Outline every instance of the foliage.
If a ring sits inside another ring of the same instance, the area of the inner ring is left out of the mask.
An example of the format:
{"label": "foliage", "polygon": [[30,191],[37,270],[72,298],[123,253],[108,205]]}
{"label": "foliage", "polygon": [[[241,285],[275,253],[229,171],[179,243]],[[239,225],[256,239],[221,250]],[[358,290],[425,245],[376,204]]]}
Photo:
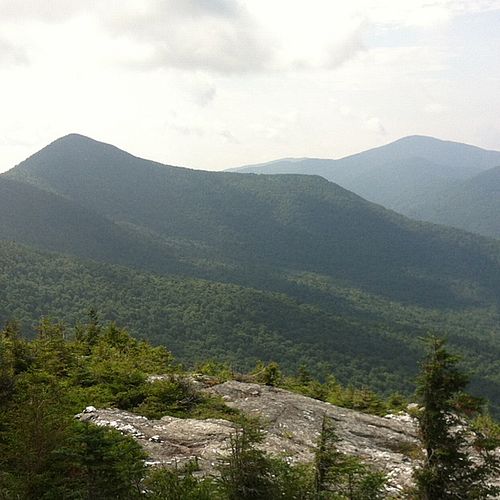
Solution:
{"label": "foliage", "polygon": [[339,440],[336,434],[332,419],[324,416],[315,456],[314,479],[314,490],[318,499],[372,500],[383,499],[385,495],[384,486],[386,482],[386,476],[380,472],[373,470],[357,458],[338,451],[337,444]]}
{"label": "foliage", "polygon": [[139,482],[143,475],[143,466],[144,453],[137,443],[113,430],[82,424],[73,419],[73,407],[68,389],[57,377],[41,370],[33,369],[17,377],[15,392],[9,402],[1,409],[0,418],[3,430],[0,442],[0,469],[5,473],[0,478],[0,490],[6,491],[5,498],[42,499],[66,498],[71,499],[102,498],[135,498],[139,491]]}
{"label": "foliage", "polygon": [[145,454],[142,449],[133,439],[125,437],[117,431],[95,426],[91,424],[76,422],[71,434],[62,446],[55,450],[51,458],[54,463],[55,473],[48,488],[50,492],[46,497],[73,498],[118,498],[122,499],[139,498],[142,490],[141,482],[145,473],[144,464]]}
{"label": "foliage", "polygon": [[[145,338],[156,344],[167,345],[179,360],[192,366],[210,359],[227,367],[225,378],[236,371],[249,371],[260,360],[267,364],[273,360],[279,363],[283,374],[288,376],[302,364],[315,378],[324,382],[332,372],[342,384],[349,384],[356,389],[364,387],[387,395],[395,390],[408,396],[412,393],[416,361],[421,357],[421,347],[415,337],[429,329],[449,333],[451,344],[467,357],[469,368],[478,368],[473,389],[491,400],[493,414],[500,392],[500,345],[495,334],[499,319],[495,308],[480,308],[463,311],[443,311],[405,306],[334,283],[327,277],[303,273],[291,275],[285,292],[300,295],[298,301],[283,293],[266,292],[234,285],[200,280],[156,276],[127,269],[35,252],[15,245],[0,243],[0,323],[16,318],[22,333],[29,336],[40,315],[49,314],[70,325],[80,321],[90,307],[98,308],[101,320],[120,322],[127,325],[134,336]],[[366,403],[353,400],[349,405],[362,408]]]}
{"label": "foliage", "polygon": [[281,384],[283,377],[279,365],[273,361],[266,365],[262,362],[258,362],[252,374],[256,381],[263,384],[270,386],[277,386]]}
{"label": "foliage", "polygon": [[[132,332],[158,344],[168,345],[177,358],[194,366],[208,356],[240,370],[249,370],[258,360],[279,362],[285,374],[303,363],[321,380],[334,371],[340,382],[387,393],[397,391],[409,394],[413,390],[414,366],[421,353],[416,338],[428,329],[450,334],[450,342],[478,368],[476,388],[498,405],[500,345],[498,339],[500,284],[500,244],[459,231],[411,221],[371,203],[318,176],[263,176],[205,172],[162,166],[132,156],[113,147],[73,134],[48,146],[0,178],[0,230],[1,238],[100,262],[82,262],[69,257],[41,254],[6,243],[0,244],[0,323],[15,318],[26,332],[41,315],[51,315],[73,324],[91,304],[108,320],[120,319]],[[128,266],[120,269],[103,263]]]}
{"label": "foliage", "polygon": [[500,186],[500,169],[498,161],[493,167],[463,181],[459,183],[454,183],[445,190],[440,191],[438,196],[426,203],[414,208],[412,216],[431,221],[435,223],[448,225],[494,238],[500,238],[499,221],[498,215],[500,211],[500,198],[498,194]]}
{"label": "foliage", "polygon": [[238,172],[267,174],[280,173],[296,173],[321,176],[344,187],[367,199],[415,219],[428,220],[437,224],[444,224],[495,237],[500,237],[499,225],[500,201],[498,194],[500,186],[500,153],[487,151],[457,143],[444,142],[430,137],[411,136],[381,147],[336,160],[316,159],[311,158],[278,160],[267,163],[237,168]]}
{"label": "foliage", "polygon": [[386,399],[366,387],[356,388],[352,386],[342,386],[333,375],[330,375],[325,382],[321,382],[313,377],[304,365],[300,365],[297,376],[292,376],[284,377],[280,382],[280,386],[288,390],[343,407],[352,409],[366,413],[382,416],[388,413],[400,411],[406,408],[408,401],[405,397],[398,393],[392,393]]}
{"label": "foliage", "polygon": [[[62,323],[41,319],[35,340],[22,339],[16,324],[9,324],[0,333],[0,498],[53,499],[124,498],[169,498],[234,500],[238,499],[357,500],[382,498],[385,477],[359,460],[338,450],[335,429],[331,421],[325,417],[313,464],[297,466],[263,452],[259,446],[265,434],[261,422],[243,418],[219,399],[199,393],[167,350],[136,339],[114,324],[102,324],[94,310],[90,312],[88,321],[69,331]],[[479,401],[463,392],[467,379],[457,367],[457,358],[448,353],[439,339],[432,339],[430,354],[419,381],[419,393],[424,409],[419,415],[427,456],[425,466],[415,475],[424,500],[456,498],[459,487],[468,492],[469,498],[487,498],[498,491],[486,482],[491,475],[500,471],[499,463],[493,452],[500,441],[499,426],[490,416],[477,414]],[[194,467],[145,471],[144,453],[135,441],[112,430],[76,421],[72,416],[89,404],[100,406],[114,406],[158,418],[165,414],[198,418],[219,417],[233,420],[240,429],[231,437],[231,454],[219,464],[220,477],[199,478]],[[261,364],[253,376],[315,397],[361,405],[375,413],[406,404],[398,393],[385,400],[363,389],[345,388],[332,377],[323,382],[316,380],[305,365],[300,366],[295,376],[285,376],[277,363]],[[208,362],[199,367],[213,377],[226,377],[232,370],[226,365]],[[478,463],[470,458],[468,447],[473,447],[482,460]],[[463,424],[475,415],[470,433]],[[152,379],[150,374],[163,374]]]}
{"label": "foliage", "polygon": [[[36,338],[30,341],[21,338],[15,324],[9,324],[0,334],[2,404],[0,413],[0,498],[53,499],[124,498],[255,499],[287,498],[301,500],[312,499],[314,476],[312,466],[293,466],[278,458],[272,458],[257,447],[264,437],[261,422],[241,417],[236,411],[227,407],[220,398],[210,397],[197,391],[164,347],[155,347],[134,338],[114,324],[102,325],[95,311],[90,311],[88,321],[69,331],[64,325],[45,318],[40,321]],[[196,476],[194,467],[146,471],[144,467],[144,453],[136,442],[114,430],[76,421],[72,416],[89,404],[100,406],[115,406],[153,418],[159,418],[165,414],[198,418],[219,417],[233,420],[242,428],[231,437],[231,454],[219,466],[220,477],[203,479]],[[273,362],[259,371],[267,382],[283,382],[279,366]],[[321,384],[310,377],[302,366],[298,379],[303,384]],[[227,367],[206,363],[204,370],[226,374]],[[163,374],[149,380],[150,373]]]}
{"label": "foliage", "polygon": [[170,469],[166,468],[154,469],[148,474],[144,483],[145,494],[145,498],[153,500],[163,500],[167,499],[184,500],[214,500],[221,497],[221,493],[217,484],[213,479],[209,478],[200,479],[194,475],[196,468],[196,463],[194,467],[190,465],[184,468],[177,468]]}
{"label": "foliage", "polygon": [[196,367],[196,372],[206,376],[213,377],[217,383],[221,383],[235,378],[236,373],[228,363],[220,362],[216,361],[212,359],[208,359],[201,363],[198,363]]}
{"label": "foliage", "polygon": [[[440,500],[460,498],[467,491],[467,498],[474,499],[492,498],[500,493],[500,489],[490,485],[487,481],[500,472],[500,462],[495,455],[495,447],[499,445],[500,441],[492,435],[488,436],[478,428],[472,435],[467,421],[480,411],[480,401],[464,392],[468,382],[468,378],[458,365],[458,358],[446,350],[444,338],[431,337],[427,339],[428,353],[419,378],[417,392],[422,408],[418,416],[421,439],[426,452],[424,464],[415,474],[419,497],[425,500]],[[471,446],[479,454],[479,460],[475,460],[471,455]]]}
{"label": "foliage", "polygon": [[[77,422],[72,416],[87,405],[114,406],[133,411],[140,411],[157,418],[166,415],[235,418],[236,412],[223,404],[220,399],[198,394],[182,375],[165,347],[155,347],[132,338],[128,333],[112,324],[101,326],[92,312],[88,325],[78,325],[74,335],[61,324],[42,319],[35,340],[27,341],[20,338],[15,325],[9,324],[0,334],[0,397],[0,498],[47,499],[134,498],[139,495],[144,474],[144,453],[137,443],[115,431]],[[165,373],[165,379],[148,382],[149,373]]]}
{"label": "foliage", "polygon": [[222,489],[227,498],[231,500],[248,500],[270,499],[278,497],[277,485],[273,477],[270,462],[265,453],[257,448],[255,444],[261,441],[263,436],[259,428],[246,425],[241,431],[236,431],[231,437],[230,445],[231,449],[229,457],[220,464],[219,469]]}
{"label": "foliage", "polygon": [[[7,238],[55,250],[165,273],[173,273],[239,283],[275,291],[284,269],[339,277],[352,286],[395,300],[421,304],[440,304],[444,307],[473,303],[468,295],[457,290],[453,284],[460,281],[481,292],[481,300],[491,304],[491,294],[498,294],[500,247],[477,238],[472,241],[462,232],[414,222],[371,203],[322,177],[297,175],[263,176],[201,171],[171,167],[140,159],[116,148],[73,134],[56,141],[17,166],[0,179],[18,185],[4,189],[6,193],[16,191],[4,203],[16,203],[16,209],[0,210],[0,226]],[[39,213],[47,214],[43,225],[32,224],[25,200],[38,199],[48,194],[53,198],[39,203]],[[33,233],[27,242],[22,234],[26,229]],[[21,221],[15,217],[18,212],[28,213]],[[99,227],[92,232],[91,215]],[[23,193],[29,186],[39,193]],[[52,227],[47,223],[61,214]],[[99,239],[99,232],[110,236]]]}
{"label": "foliage", "polygon": [[270,456],[259,448],[259,444],[266,437],[260,421],[246,418],[239,421],[241,427],[231,437],[231,450],[227,459],[220,460],[219,469],[220,476],[216,480],[220,490],[220,497],[229,500],[270,500],[286,498],[292,500],[302,500],[313,499],[313,475],[311,466],[291,465],[285,460]]}

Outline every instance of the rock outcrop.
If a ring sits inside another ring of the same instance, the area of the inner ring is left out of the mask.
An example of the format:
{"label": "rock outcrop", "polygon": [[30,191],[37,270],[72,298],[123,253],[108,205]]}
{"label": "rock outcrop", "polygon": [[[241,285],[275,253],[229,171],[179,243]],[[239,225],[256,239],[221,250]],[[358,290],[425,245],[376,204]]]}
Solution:
{"label": "rock outcrop", "polygon": [[[234,381],[229,381],[203,390],[222,397],[228,406],[238,409],[244,414],[259,417],[267,432],[261,447],[268,452],[294,463],[312,461],[314,454],[314,448],[319,435],[324,414],[333,419],[340,439],[339,449],[362,458],[386,473],[389,478],[389,489],[396,492],[411,484],[412,469],[421,453],[417,440],[415,424],[409,415],[378,417],[339,407],[294,393],[272,387]],[[89,407],[76,418],[99,425],[112,427],[137,439],[149,456],[149,464],[180,465],[196,457],[202,473],[213,473],[218,461],[228,453],[230,445],[230,435],[237,429],[234,423],[219,419],[198,420],[169,417],[153,420],[123,411],[114,409],[99,410],[93,407]]]}
{"label": "rock outcrop", "polygon": [[228,405],[241,411],[245,414],[257,416],[264,422],[267,432],[263,448],[272,454],[283,456],[293,462],[310,462],[314,456],[314,449],[319,436],[324,414],[334,420],[340,441],[338,445],[340,450],[359,457],[377,467],[388,475],[390,489],[400,490],[411,484],[411,476],[415,460],[422,452],[418,444],[415,423],[409,415],[381,417],[366,414],[340,407],[281,389],[261,385],[230,381],[210,388],[210,392],[220,395]]}
{"label": "rock outcrop", "polygon": [[158,420],[151,420],[141,416],[117,409],[102,409],[98,410],[93,407],[89,407],[75,417],[82,421],[91,422],[99,426],[107,426],[134,437],[145,450],[149,458],[147,465],[181,466],[192,459],[197,459],[202,472],[213,472],[218,460],[228,453],[231,433],[236,432],[236,426],[232,423],[225,420],[217,419],[198,420],[194,419],[183,419],[166,416]]}

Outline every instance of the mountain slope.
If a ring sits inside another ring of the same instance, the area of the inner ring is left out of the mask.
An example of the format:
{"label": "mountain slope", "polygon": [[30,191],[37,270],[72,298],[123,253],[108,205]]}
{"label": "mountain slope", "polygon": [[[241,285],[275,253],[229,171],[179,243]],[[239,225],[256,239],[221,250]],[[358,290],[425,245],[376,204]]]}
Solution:
{"label": "mountain slope", "polygon": [[94,307],[104,320],[117,320],[134,334],[167,346],[182,361],[190,364],[211,358],[230,362],[236,369],[251,369],[259,359],[278,361],[286,371],[293,372],[304,362],[316,376],[325,377],[333,373],[341,382],[361,386],[371,386],[384,393],[396,390],[410,392],[422,346],[418,338],[431,330],[447,333],[452,346],[464,355],[469,367],[475,370],[474,388],[477,392],[491,399],[494,405],[500,404],[500,338],[498,334],[499,315],[488,308],[470,309],[464,312],[440,314],[436,310],[405,307],[355,290],[321,285],[330,295],[329,308],[297,301],[285,295],[227,284],[177,277],[164,277],[125,268],[36,251],[11,243],[0,242],[0,324],[16,318],[26,332],[42,316],[58,318],[71,324],[84,319],[89,308]]}
{"label": "mountain slope", "polygon": [[[259,358],[275,359],[291,370],[303,361],[321,375],[333,371],[342,381],[369,384],[379,389],[407,389],[420,348],[418,338],[430,330],[448,334],[453,345],[470,360],[470,367],[480,371],[475,384],[483,394],[497,401],[500,387],[500,316],[500,244],[465,232],[412,221],[372,203],[320,177],[295,175],[266,176],[203,172],[167,166],[134,157],[118,149],[81,136],[73,135],[57,140],[0,178],[14,208],[5,220],[5,240],[27,232],[31,245],[77,254],[94,260],[119,262],[137,270],[29,252],[7,243],[1,256],[0,321],[15,317],[28,324],[46,313],[72,322],[92,305],[108,319],[119,318],[135,332],[168,346],[183,359],[192,362],[210,356],[247,367]],[[84,238],[100,240],[110,254],[89,251]],[[51,225],[52,237],[32,229]],[[100,223],[106,236],[102,241],[93,233]],[[26,206],[39,196],[36,214]],[[144,269],[156,271],[158,275],[143,273]],[[129,256],[125,250],[128,244],[133,250]]]}
{"label": "mountain slope", "polygon": [[470,178],[484,170],[500,165],[500,152],[485,150],[474,146],[422,136],[410,136],[386,145],[336,160],[316,159],[291,159],[279,160],[263,164],[246,166],[230,170],[242,173],[262,173],[274,174],[295,173],[319,175],[344,187],[371,201],[378,203],[407,215],[412,214],[415,206],[424,205],[437,199],[443,191],[466,179]]}
{"label": "mountain slope", "polygon": [[[184,278],[163,277],[119,267],[35,251],[15,244],[0,242],[0,325],[11,319],[18,319],[26,332],[42,316],[56,317],[70,323],[83,319],[90,307],[94,307],[105,320],[118,320],[134,333],[166,346],[184,362],[206,361],[211,358],[231,362],[235,367],[251,369],[259,359],[278,361],[290,371],[305,362],[317,373],[327,373],[335,366],[335,373],[343,380],[353,383],[370,383],[381,386],[381,371],[391,370],[387,375],[399,389],[408,389],[418,349],[380,329],[376,331],[358,322],[291,299],[285,295],[227,284]],[[390,362],[384,358],[387,351],[397,353]]]}
{"label": "mountain slope", "polygon": [[441,196],[432,203],[413,207],[412,215],[423,220],[428,220],[475,232],[490,237],[500,238],[500,166],[483,172],[472,178],[444,191]]}
{"label": "mountain slope", "polygon": [[182,264],[169,248],[138,236],[101,215],[53,192],[49,192],[32,185],[0,176],[0,237],[4,240],[11,240],[41,248],[109,262],[118,263],[163,270],[188,270],[189,266]]}
{"label": "mountain slope", "polygon": [[341,187],[316,176],[262,176],[206,172],[166,166],[134,157],[114,147],[77,135],[70,135],[56,141],[10,171],[6,176],[54,192],[100,214],[119,226],[173,248],[195,268],[194,275],[293,293],[309,293],[290,289],[287,276],[303,272],[317,273],[396,300],[445,307],[461,307],[466,304],[498,302],[500,294],[499,246],[462,233],[413,222],[366,201]]}

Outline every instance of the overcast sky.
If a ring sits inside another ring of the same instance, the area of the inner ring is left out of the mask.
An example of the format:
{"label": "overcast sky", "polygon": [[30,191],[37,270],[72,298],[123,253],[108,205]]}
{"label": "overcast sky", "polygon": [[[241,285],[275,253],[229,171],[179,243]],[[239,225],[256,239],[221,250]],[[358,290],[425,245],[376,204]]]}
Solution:
{"label": "overcast sky", "polygon": [[113,144],[139,156],[166,163],[214,170],[290,156],[336,158],[413,134],[423,134],[500,150],[500,0],[33,0],[0,0],[0,171],[6,170],[62,135],[77,132]]}

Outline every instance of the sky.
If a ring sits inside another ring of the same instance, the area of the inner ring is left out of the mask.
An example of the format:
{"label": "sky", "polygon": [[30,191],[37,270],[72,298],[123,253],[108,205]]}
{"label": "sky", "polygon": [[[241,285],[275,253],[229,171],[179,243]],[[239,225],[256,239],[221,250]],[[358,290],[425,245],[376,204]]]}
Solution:
{"label": "sky", "polygon": [[407,135],[420,134],[500,150],[500,0],[86,0],[0,0],[0,171],[7,170],[57,138],[75,132],[115,145],[136,155],[168,164],[215,170],[287,157],[337,158],[386,143]]}

